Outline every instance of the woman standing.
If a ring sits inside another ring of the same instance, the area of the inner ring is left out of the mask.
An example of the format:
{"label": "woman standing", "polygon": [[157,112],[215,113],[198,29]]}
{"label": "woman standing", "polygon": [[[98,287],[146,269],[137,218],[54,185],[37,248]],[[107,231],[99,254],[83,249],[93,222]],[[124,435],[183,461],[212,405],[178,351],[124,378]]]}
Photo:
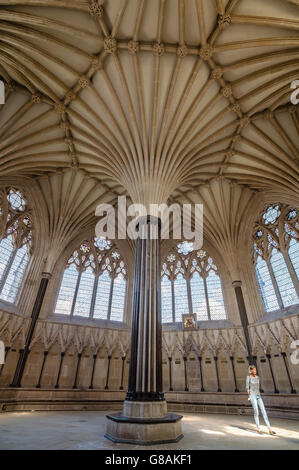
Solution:
{"label": "woman standing", "polygon": [[254,413],[254,417],[258,433],[262,433],[259,422],[259,414],[258,407],[260,408],[262,415],[267,426],[269,431],[269,434],[274,435],[275,433],[271,428],[270,424],[260,393],[260,380],[257,374],[256,367],[252,364],[249,368],[249,374],[246,379],[246,387],[249,397],[248,399],[250,400],[253,407]]}

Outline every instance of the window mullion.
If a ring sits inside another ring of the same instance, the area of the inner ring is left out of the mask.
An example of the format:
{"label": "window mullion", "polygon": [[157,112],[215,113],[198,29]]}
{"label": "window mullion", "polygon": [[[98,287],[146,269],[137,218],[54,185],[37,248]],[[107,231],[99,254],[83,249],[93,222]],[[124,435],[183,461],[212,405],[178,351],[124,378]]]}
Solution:
{"label": "window mullion", "polygon": [[270,275],[272,283],[274,288],[278,303],[280,309],[283,309],[283,304],[278,286],[275,278],[271,264],[267,258],[266,262]]}
{"label": "window mullion", "polygon": [[93,290],[91,303],[89,317],[91,319],[93,318],[94,312],[95,303],[97,292],[99,277],[100,276],[96,275],[94,281]]}
{"label": "window mullion", "polygon": [[125,278],[126,283],[125,288],[125,297],[123,311],[123,321],[124,323],[127,318],[127,310],[128,294],[128,282]]}
{"label": "window mullion", "polygon": [[282,253],[288,269],[294,286],[298,297],[299,297],[299,284],[296,273],[293,266],[288,254],[285,250],[281,250],[281,254]]}
{"label": "window mullion", "polygon": [[0,295],[2,292],[3,288],[5,284],[11,268],[18,250],[16,248],[10,255],[8,262],[6,266],[2,277],[0,283]]}
{"label": "window mullion", "polygon": [[82,270],[81,272],[80,270],[78,277],[75,290],[74,297],[71,309],[70,315],[72,318],[74,310],[77,298],[77,296],[81,279]]}
{"label": "window mullion", "polygon": [[193,312],[192,300],[191,291],[190,278],[188,275],[186,279],[187,285],[188,301],[189,309],[189,313],[192,314]]}
{"label": "window mullion", "polygon": [[211,317],[210,308],[208,294],[206,278],[206,276],[203,276],[204,286],[205,293],[206,299],[207,309],[208,319],[211,320]]}
{"label": "window mullion", "polygon": [[171,279],[171,286],[172,302],[172,312],[173,324],[175,321],[175,302],[174,285],[174,281],[175,280]]}
{"label": "window mullion", "polygon": [[107,319],[110,320],[111,313],[112,299],[113,294],[114,280],[114,276],[111,281],[110,290],[109,300],[108,309]]}

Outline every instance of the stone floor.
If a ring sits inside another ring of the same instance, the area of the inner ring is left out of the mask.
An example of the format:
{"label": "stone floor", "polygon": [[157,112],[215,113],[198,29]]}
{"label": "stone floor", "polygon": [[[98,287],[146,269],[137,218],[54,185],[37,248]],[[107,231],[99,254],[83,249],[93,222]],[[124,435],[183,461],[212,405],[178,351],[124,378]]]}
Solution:
{"label": "stone floor", "polygon": [[260,435],[254,431],[253,418],[249,417],[227,415],[184,413],[183,426],[184,437],[179,443],[156,446],[138,446],[126,444],[115,444],[104,438],[105,422],[105,412],[97,411],[70,412],[17,412],[0,414],[0,450],[11,449],[48,449],[53,450],[64,449],[68,450],[99,449],[111,450],[134,449],[182,449],[186,450],[221,449],[299,449],[299,421],[275,418],[271,420],[273,429],[277,432],[277,436],[268,436],[266,427],[262,427],[266,434]]}

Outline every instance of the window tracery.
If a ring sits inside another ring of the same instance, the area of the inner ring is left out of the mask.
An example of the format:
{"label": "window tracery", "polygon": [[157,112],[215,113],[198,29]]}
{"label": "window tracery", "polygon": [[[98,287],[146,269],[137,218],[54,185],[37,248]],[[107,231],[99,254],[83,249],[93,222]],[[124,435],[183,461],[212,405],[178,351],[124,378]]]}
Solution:
{"label": "window tracery", "polygon": [[32,249],[32,214],[24,195],[20,190],[14,187],[2,187],[0,190],[0,299],[12,303],[16,302],[26,271]]}
{"label": "window tracery", "polygon": [[197,321],[210,320],[221,320],[226,318],[221,282],[218,270],[212,258],[205,249],[197,250],[193,250],[193,246],[191,242],[184,241],[178,245],[167,254],[162,264],[161,281],[162,303],[162,322],[167,323],[178,322],[182,321],[182,314],[193,313],[197,313]]}
{"label": "window tracery", "polygon": [[264,208],[254,226],[253,233],[253,262],[255,266],[256,273],[259,286],[265,307],[267,312],[287,307],[299,303],[299,285],[298,281],[299,267],[299,217],[297,209],[289,205],[277,203],[274,203]]}
{"label": "window tracery", "polygon": [[123,317],[125,304],[127,275],[124,261],[121,255],[111,241],[103,237],[83,241],[70,257],[67,263],[64,273],[55,309],[55,313],[92,319],[106,319],[116,321],[123,321]]}

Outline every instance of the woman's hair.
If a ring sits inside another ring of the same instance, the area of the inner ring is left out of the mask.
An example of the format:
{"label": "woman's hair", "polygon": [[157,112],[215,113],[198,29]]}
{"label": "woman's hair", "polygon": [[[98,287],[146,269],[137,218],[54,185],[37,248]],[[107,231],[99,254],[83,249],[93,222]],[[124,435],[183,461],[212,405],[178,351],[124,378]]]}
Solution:
{"label": "woman's hair", "polygon": [[252,371],[252,370],[257,368],[256,367],[255,365],[250,365],[248,371],[250,375]]}

